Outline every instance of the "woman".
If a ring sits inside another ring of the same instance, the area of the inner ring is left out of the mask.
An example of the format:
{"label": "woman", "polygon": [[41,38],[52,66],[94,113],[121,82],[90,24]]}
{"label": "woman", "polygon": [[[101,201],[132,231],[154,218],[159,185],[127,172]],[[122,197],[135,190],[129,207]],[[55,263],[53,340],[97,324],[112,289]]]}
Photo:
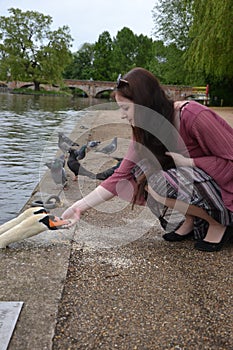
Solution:
{"label": "woman", "polygon": [[129,149],[120,166],[111,177],[101,183],[97,188],[84,198],[75,203],[63,213],[63,219],[71,219],[73,223],[79,220],[81,213],[117,195],[126,200],[139,204],[144,205],[146,200],[150,208],[160,219],[163,227],[170,222],[166,220],[166,212],[170,212],[170,208],[183,214],[176,225],[174,230],[163,235],[164,239],[170,241],[179,241],[189,238],[193,233],[197,241],[194,248],[204,251],[217,251],[221,249],[225,242],[233,236],[233,171],[233,130],[226,122],[210,109],[192,101],[186,101],[174,102],[168,99],[155,76],[143,68],[134,68],[123,77],[119,77],[114,94],[117,103],[123,113],[122,118],[126,118],[132,126],[132,140]]}

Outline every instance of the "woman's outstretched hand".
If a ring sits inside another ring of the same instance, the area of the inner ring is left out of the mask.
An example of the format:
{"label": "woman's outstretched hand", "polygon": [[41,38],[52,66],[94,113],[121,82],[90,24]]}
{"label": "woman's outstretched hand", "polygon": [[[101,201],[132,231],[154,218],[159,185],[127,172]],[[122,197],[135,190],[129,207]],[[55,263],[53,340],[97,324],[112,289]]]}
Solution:
{"label": "woman's outstretched hand", "polygon": [[164,154],[171,156],[173,159],[176,165],[176,166],[180,166],[193,167],[195,166],[193,159],[191,158],[184,157],[184,156],[178,153],[172,152],[167,152]]}
{"label": "woman's outstretched hand", "polygon": [[66,219],[70,221],[70,222],[67,226],[67,228],[74,226],[80,219],[81,213],[80,209],[73,206],[67,208],[62,215],[62,219]]}

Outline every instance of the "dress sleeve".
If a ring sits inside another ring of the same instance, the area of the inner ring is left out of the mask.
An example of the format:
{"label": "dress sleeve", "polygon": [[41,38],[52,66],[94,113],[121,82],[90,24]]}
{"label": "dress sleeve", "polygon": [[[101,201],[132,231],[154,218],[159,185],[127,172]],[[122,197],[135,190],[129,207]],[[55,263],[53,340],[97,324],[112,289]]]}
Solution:
{"label": "dress sleeve", "polygon": [[[133,198],[137,185],[135,181],[131,172],[133,168],[137,162],[137,158],[134,149],[133,140],[129,146],[128,152],[126,154],[119,168],[115,170],[115,172],[108,178],[99,185],[103,187],[107,190],[120,198],[129,202],[132,202]],[[145,205],[145,200],[143,196],[137,200],[136,204],[141,205]]]}
{"label": "dress sleeve", "polygon": [[194,158],[194,162],[196,166],[201,168],[214,178],[216,182],[220,184],[225,183],[225,184],[233,180],[233,130],[224,120],[215,117],[215,115],[208,111],[202,111],[194,121],[192,127],[192,133],[196,139],[202,150],[204,155],[201,157]]}

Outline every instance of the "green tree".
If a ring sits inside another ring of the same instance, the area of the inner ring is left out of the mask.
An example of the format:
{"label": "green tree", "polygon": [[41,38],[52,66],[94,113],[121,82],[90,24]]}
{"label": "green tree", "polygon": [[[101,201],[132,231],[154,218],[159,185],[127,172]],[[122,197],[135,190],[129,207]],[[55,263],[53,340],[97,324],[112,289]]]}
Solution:
{"label": "green tree", "polygon": [[136,66],[137,46],[137,39],[134,33],[129,28],[125,27],[123,29],[119,31],[113,41],[113,61],[114,69],[115,73],[113,78],[116,79],[119,73],[125,73],[135,66]]}
{"label": "green tree", "polygon": [[64,26],[53,31],[50,29],[52,22],[52,17],[44,15],[35,11],[29,11],[23,12],[19,9],[11,8],[8,10],[11,15],[8,17],[0,16],[0,53],[1,67],[0,74],[2,79],[6,79],[10,75],[12,80],[30,81],[34,83],[35,90],[39,90],[41,83],[60,83],[64,68],[68,63],[71,58],[71,54],[70,50],[72,39],[68,26]]}
{"label": "green tree", "polygon": [[129,28],[125,27],[117,33],[116,38],[113,39],[112,67],[112,80],[116,79],[119,73],[125,73],[134,67],[139,66],[144,68],[149,69],[152,59],[153,61],[153,40],[142,34],[136,36]]}
{"label": "green tree", "polygon": [[232,25],[233,11],[233,4],[232,0],[225,0],[221,2],[214,0],[194,0],[193,11],[193,23],[189,32],[192,42],[186,54],[186,61],[189,68],[196,71],[201,71],[205,74],[206,79],[210,86],[210,95],[213,103],[228,105],[233,105],[232,86],[233,88],[233,29]]}
{"label": "green tree", "polygon": [[[190,66],[186,64],[186,59],[185,54],[191,43],[191,39],[189,35],[190,28],[193,22],[193,0],[156,0],[156,3],[152,11],[152,13],[154,24],[154,36],[162,42],[165,46],[159,48],[155,41],[155,62],[151,63],[154,65],[154,73],[161,78],[159,80],[166,84],[194,84],[196,85],[203,84],[203,72],[199,70],[195,71],[191,69],[189,70]],[[157,48],[159,55],[157,59]]]}
{"label": "green tree", "polygon": [[111,80],[112,54],[112,40],[110,35],[108,31],[104,31],[99,37],[97,42],[95,43],[94,48],[94,55],[93,66],[94,72],[93,76],[94,80],[103,80],[107,81]]}
{"label": "green tree", "polygon": [[156,0],[155,5],[152,11],[152,15],[154,24],[154,35],[156,40],[162,40],[166,44],[175,43],[178,48],[182,50],[190,46],[189,30],[193,20],[192,11],[193,13],[193,0]]}
{"label": "green tree", "polygon": [[187,75],[187,71],[184,67],[183,56],[183,51],[177,48],[177,46],[173,43],[166,45],[161,41],[156,41],[153,43],[154,51],[154,58],[151,62],[149,69],[156,75],[160,82],[164,84],[181,85],[187,83],[188,79],[186,75]]}
{"label": "green tree", "polygon": [[149,69],[150,64],[153,59],[153,40],[150,38],[142,34],[141,33],[138,37],[136,34],[136,41],[135,56],[136,54],[135,61],[135,65],[139,67],[142,67],[146,69]]}
{"label": "green tree", "polygon": [[64,73],[64,77],[68,79],[82,79],[86,80],[93,79],[94,70],[93,66],[94,54],[94,44],[84,43],[80,49],[75,53],[73,54],[73,58],[71,63],[67,66]]}
{"label": "green tree", "polygon": [[193,23],[189,33],[192,40],[191,44],[187,52],[187,62],[192,68],[201,69],[208,75],[219,78],[226,77],[233,79],[233,28],[232,24],[233,12],[233,4],[232,0],[225,0],[221,2],[214,0],[194,0],[193,11]]}
{"label": "green tree", "polygon": [[162,40],[158,40],[153,42],[152,51],[152,58],[149,65],[148,69],[159,79],[161,83],[165,83],[163,80],[163,76],[162,69],[163,63],[167,61],[166,60],[165,46]]}
{"label": "green tree", "polygon": [[217,96],[219,100],[224,99],[226,104],[233,104],[232,90],[233,82],[233,29],[232,25],[233,9],[233,4],[232,0],[225,0],[221,2],[214,0],[156,0],[156,4],[153,10],[153,19],[155,24],[154,33],[155,37],[162,39],[165,44],[173,43],[184,52],[180,59],[180,63],[185,66],[186,73],[186,82],[193,85],[206,84],[210,84],[210,93],[213,97]]}

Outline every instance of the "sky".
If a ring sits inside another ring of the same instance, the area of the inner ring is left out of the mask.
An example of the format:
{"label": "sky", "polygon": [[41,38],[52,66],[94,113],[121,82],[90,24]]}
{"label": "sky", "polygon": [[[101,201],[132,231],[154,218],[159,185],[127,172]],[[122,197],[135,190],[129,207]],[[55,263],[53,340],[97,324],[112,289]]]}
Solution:
{"label": "sky", "polygon": [[18,8],[24,11],[28,10],[35,11],[51,16],[53,20],[53,24],[50,29],[54,30],[66,24],[70,29],[70,33],[74,40],[73,44],[72,51],[78,51],[84,42],[95,43],[98,39],[99,35],[106,31],[110,33],[112,39],[118,34],[116,33],[126,27],[130,28],[137,35],[143,34],[153,38],[153,29],[154,25],[152,15],[152,11],[156,1],[154,0],[68,0],[64,1],[58,0],[0,0],[0,16],[7,16],[11,15],[8,11],[9,8]]}

